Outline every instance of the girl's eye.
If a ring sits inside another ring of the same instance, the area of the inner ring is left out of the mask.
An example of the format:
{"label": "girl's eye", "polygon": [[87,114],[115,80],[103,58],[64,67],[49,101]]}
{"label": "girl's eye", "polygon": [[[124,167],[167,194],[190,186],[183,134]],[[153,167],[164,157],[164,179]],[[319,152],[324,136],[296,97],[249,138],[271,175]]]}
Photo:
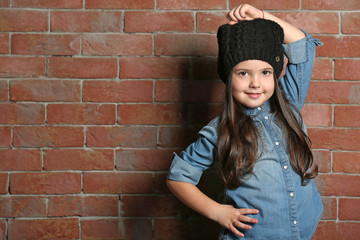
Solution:
{"label": "girl's eye", "polygon": [[272,72],[267,70],[265,70],[261,73],[265,76],[271,75]]}
{"label": "girl's eye", "polygon": [[241,76],[246,76],[249,74],[247,72],[243,71],[236,73]]}

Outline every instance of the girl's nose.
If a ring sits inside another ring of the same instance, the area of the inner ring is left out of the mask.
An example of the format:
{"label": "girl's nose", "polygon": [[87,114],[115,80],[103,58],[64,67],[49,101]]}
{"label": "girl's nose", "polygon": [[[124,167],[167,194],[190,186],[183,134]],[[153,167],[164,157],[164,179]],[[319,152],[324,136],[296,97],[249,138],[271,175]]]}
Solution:
{"label": "girl's nose", "polygon": [[250,84],[250,88],[259,88],[260,86],[260,82],[258,78],[258,77],[255,76],[251,78]]}

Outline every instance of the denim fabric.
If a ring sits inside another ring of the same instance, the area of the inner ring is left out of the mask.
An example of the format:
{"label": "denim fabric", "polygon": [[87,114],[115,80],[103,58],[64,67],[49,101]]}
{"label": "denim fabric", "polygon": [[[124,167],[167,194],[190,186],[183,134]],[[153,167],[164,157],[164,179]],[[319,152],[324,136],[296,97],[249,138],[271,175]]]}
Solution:
{"label": "denim fabric", "polygon": [[[307,185],[302,186],[300,177],[292,168],[287,151],[287,145],[283,134],[270,110],[270,104],[267,102],[258,108],[248,109],[246,113],[251,116],[259,130],[260,134],[258,154],[259,158],[255,164],[253,171],[242,179],[242,185],[234,190],[226,189],[226,199],[237,208],[254,208],[259,210],[259,214],[248,215],[259,220],[253,226],[252,230],[239,229],[245,234],[245,239],[311,239],[315,231],[323,210],[323,205],[313,179]],[[178,155],[174,154],[173,161],[167,178],[176,181],[188,182],[196,185],[199,181],[203,171],[212,166],[216,165],[217,145],[217,131],[219,123],[219,116],[200,130],[198,139]],[[285,53],[289,60],[286,71],[286,75],[280,79],[280,83],[288,98],[299,110],[303,107],[310,82],[315,54],[315,45],[323,44],[306,33],[306,37],[298,41],[283,46]],[[219,239],[241,239],[226,229],[222,229]],[[306,132],[305,125],[302,129]]]}

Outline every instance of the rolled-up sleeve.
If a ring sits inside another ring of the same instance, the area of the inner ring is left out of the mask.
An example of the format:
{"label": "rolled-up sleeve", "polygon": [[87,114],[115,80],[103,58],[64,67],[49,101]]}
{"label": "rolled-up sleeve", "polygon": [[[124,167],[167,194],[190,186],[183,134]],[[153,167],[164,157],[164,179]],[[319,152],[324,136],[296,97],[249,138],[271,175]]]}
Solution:
{"label": "rolled-up sleeve", "polygon": [[217,129],[210,125],[208,125],[200,130],[199,134],[199,138],[195,142],[191,144],[183,151],[178,155],[174,152],[172,163],[168,175],[168,179],[176,181],[187,182],[192,184],[197,185],[202,175],[203,171],[214,165],[215,160],[217,155],[217,149],[216,145],[217,141]]}
{"label": "rolled-up sleeve", "polygon": [[304,31],[306,36],[304,38],[292,43],[283,45],[284,52],[287,57],[289,62],[286,68],[286,74],[280,80],[280,84],[288,98],[300,111],[304,105],[310,82],[312,73],[315,56],[315,47],[324,45],[320,40],[314,38],[310,35]]}

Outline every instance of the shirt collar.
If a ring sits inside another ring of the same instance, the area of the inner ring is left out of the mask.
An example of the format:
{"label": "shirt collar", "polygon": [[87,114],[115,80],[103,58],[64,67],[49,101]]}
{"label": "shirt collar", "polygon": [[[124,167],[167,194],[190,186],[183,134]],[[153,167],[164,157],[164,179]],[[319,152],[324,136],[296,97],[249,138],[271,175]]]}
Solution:
{"label": "shirt collar", "polygon": [[269,100],[267,101],[262,105],[258,107],[254,108],[247,108],[246,106],[245,111],[245,113],[250,116],[258,115],[260,111],[265,111],[269,113],[271,112],[270,100],[269,102]]}

